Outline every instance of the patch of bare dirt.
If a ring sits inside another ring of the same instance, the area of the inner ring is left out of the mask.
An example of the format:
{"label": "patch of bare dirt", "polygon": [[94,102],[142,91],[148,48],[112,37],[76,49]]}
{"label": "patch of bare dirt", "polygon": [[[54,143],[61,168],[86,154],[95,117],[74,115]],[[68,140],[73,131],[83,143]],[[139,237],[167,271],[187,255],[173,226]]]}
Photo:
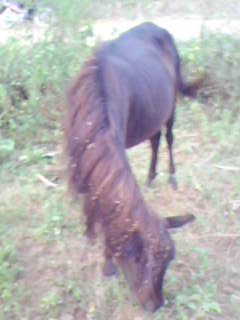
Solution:
{"label": "patch of bare dirt", "polygon": [[88,243],[86,243],[87,240],[83,238],[73,237],[66,233],[62,240],[51,244],[41,242],[33,238],[27,237],[22,239],[17,249],[20,257],[23,268],[23,273],[20,281],[22,282],[28,294],[28,300],[24,308],[24,314],[29,316],[30,319],[46,319],[46,310],[41,306],[44,298],[46,298],[49,292],[56,293],[61,299],[56,316],[61,319],[84,319],[85,316],[80,303],[78,304],[67,290],[68,286],[72,283],[81,283],[85,285],[90,284],[94,278],[101,276],[102,256],[102,250],[99,245],[98,251]]}

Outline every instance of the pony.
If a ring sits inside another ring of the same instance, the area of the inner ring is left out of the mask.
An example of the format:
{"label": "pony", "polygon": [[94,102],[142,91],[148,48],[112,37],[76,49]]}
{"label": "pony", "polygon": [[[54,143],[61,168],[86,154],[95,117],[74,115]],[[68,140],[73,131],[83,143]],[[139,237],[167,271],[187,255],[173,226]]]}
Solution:
{"label": "pony", "polygon": [[141,306],[147,310],[154,311],[163,305],[164,301],[162,292],[164,276],[170,261],[175,257],[175,247],[168,230],[182,226],[194,219],[193,215],[180,216],[163,218],[156,215],[146,204],[134,177],[127,159],[125,149],[136,145],[150,138],[152,149],[152,158],[148,178],[150,184],[156,174],[157,155],[162,127],[167,126],[166,136],[170,158],[169,164],[170,180],[174,183],[173,176],[175,171],[172,152],[173,136],[172,131],[177,92],[192,96],[197,88],[196,83],[187,84],[183,81],[180,70],[180,59],[172,37],[167,31],[151,23],[144,23],[124,33],[116,39],[102,44],[84,64],[79,75],[67,93],[69,107],[66,124],[66,143],[69,160],[68,172],[70,189],[77,194],[83,194],[84,202],[84,210],[87,220],[87,236],[92,237],[96,234],[95,226],[99,224],[105,239],[105,257],[104,274],[110,275],[116,272],[116,264],[121,268],[130,287]]}

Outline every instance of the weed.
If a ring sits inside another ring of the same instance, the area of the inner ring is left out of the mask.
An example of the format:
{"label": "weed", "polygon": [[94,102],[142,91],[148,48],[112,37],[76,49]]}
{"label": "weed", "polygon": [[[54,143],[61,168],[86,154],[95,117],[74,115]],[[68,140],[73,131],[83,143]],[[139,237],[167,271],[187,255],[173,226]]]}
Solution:
{"label": "weed", "polygon": [[2,310],[4,314],[9,316],[15,314],[20,314],[21,308],[21,303],[24,298],[24,288],[16,282],[21,274],[22,268],[18,260],[15,248],[10,242],[5,239],[1,239],[0,256],[0,306],[3,306]]}
{"label": "weed", "polygon": [[66,210],[63,203],[62,196],[61,194],[56,194],[51,197],[51,199],[47,201],[43,209],[45,213],[45,220],[43,224],[36,230],[36,235],[41,236],[42,236],[48,241],[56,240],[61,238],[62,231],[64,227],[64,220],[67,214]]}
{"label": "weed", "polygon": [[190,310],[196,313],[195,314],[194,319],[200,319],[204,318],[208,314],[221,314],[221,308],[219,304],[216,300],[216,285],[212,283],[209,283],[204,286],[197,284],[189,288],[184,289],[178,296],[176,301],[178,310],[179,311],[179,315],[178,319],[188,319],[187,310]]}
{"label": "weed", "polygon": [[0,162],[7,159],[13,152],[15,147],[15,142],[13,140],[9,139],[2,139],[0,143]]}
{"label": "weed", "polygon": [[61,304],[63,303],[63,302],[58,292],[52,291],[51,291],[45,295],[42,300],[41,303],[40,307],[45,311],[50,311],[51,309],[55,309],[57,307]]}

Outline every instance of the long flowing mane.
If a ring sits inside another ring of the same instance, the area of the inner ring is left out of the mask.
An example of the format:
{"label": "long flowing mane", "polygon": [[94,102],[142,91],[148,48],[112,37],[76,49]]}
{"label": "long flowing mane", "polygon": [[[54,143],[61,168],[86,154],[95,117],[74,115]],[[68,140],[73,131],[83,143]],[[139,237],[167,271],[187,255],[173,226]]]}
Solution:
{"label": "long flowing mane", "polygon": [[116,131],[109,117],[103,81],[101,81],[102,73],[101,66],[96,55],[84,65],[80,75],[68,93],[68,99],[70,108],[66,133],[67,141],[67,150],[70,157],[69,170],[69,181],[71,189],[77,193],[86,193],[85,200],[85,214],[94,216],[103,225],[109,245],[115,253],[119,252],[121,245],[129,232],[133,232],[143,223],[147,223],[148,216],[146,207],[127,160],[122,139]]}

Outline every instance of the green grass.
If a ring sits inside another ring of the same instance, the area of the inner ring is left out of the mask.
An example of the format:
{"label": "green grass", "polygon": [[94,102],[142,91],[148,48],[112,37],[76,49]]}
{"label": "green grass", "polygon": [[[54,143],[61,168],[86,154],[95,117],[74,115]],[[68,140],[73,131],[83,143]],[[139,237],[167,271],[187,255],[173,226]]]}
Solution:
{"label": "green grass", "polygon": [[0,241],[1,245],[0,252],[0,303],[2,307],[0,313],[1,318],[3,318],[4,314],[15,315],[21,315],[21,304],[25,302],[26,294],[22,285],[19,280],[21,278],[22,268],[20,261],[15,248],[11,241],[3,237]]}
{"label": "green grass", "polygon": [[[45,39],[32,47],[25,45],[16,38],[0,48],[1,69],[0,78],[0,273],[0,319],[95,319],[138,320],[153,319],[157,320],[174,319],[184,320],[219,319],[239,319],[239,285],[240,205],[239,178],[240,160],[238,144],[240,139],[239,92],[240,80],[237,67],[240,62],[239,39],[205,34],[202,39],[179,45],[185,72],[190,78],[204,74],[206,78],[196,100],[179,99],[177,110],[174,150],[179,190],[174,193],[168,184],[168,153],[164,136],[160,150],[159,173],[151,188],[144,187],[150,158],[150,146],[146,143],[128,151],[129,160],[146,200],[160,216],[190,213],[197,215],[196,222],[173,234],[177,249],[177,256],[167,274],[164,289],[166,304],[162,309],[153,315],[143,312],[136,303],[122,275],[115,279],[107,280],[103,277],[101,269],[103,264],[102,245],[100,239],[92,247],[84,236],[84,220],[80,207],[72,201],[66,190],[65,175],[65,162],[62,156],[62,135],[61,124],[64,91],[71,77],[75,75],[88,52],[84,41],[89,32],[74,35],[68,43],[53,37]],[[61,34],[57,23],[50,35],[67,35],[78,17],[71,12],[65,17],[60,15],[59,20],[66,27]],[[60,13],[63,9],[64,2],[52,2]],[[28,91],[28,98],[23,100],[19,87]],[[131,0],[121,4],[128,8],[135,5]],[[31,65],[26,57],[31,58]]]}

